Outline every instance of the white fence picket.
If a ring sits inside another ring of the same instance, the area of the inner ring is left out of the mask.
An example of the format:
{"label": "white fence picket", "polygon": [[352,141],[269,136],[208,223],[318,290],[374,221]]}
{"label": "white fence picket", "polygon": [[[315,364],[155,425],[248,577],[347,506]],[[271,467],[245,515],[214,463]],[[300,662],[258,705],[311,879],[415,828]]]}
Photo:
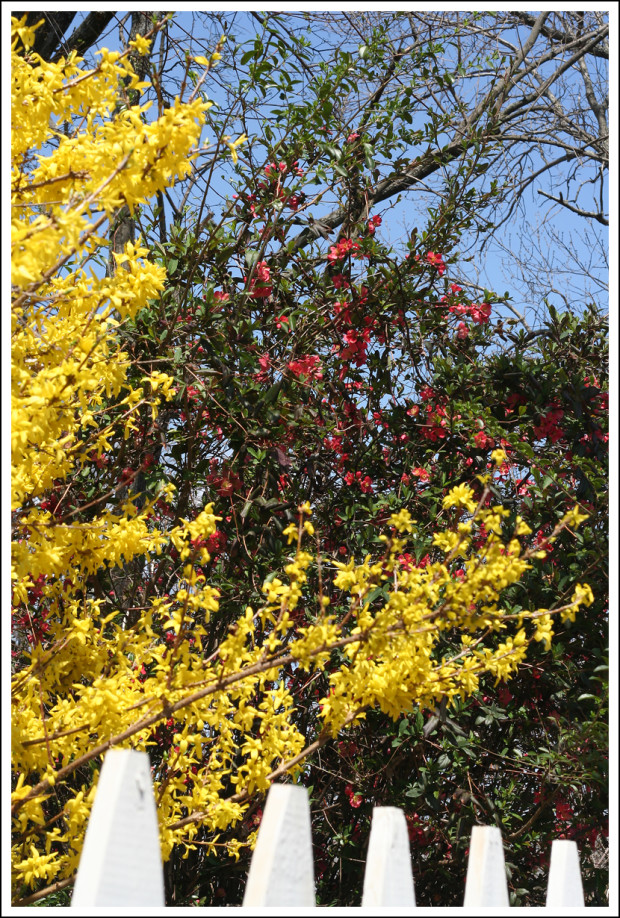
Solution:
{"label": "white fence picket", "polygon": [[243,903],[244,906],[296,906],[315,907],[314,873],[309,802],[306,789],[299,786],[273,784],[269,791],[249,871]]}
{"label": "white fence picket", "polygon": [[402,810],[394,807],[375,807],[373,811],[370,837],[365,870],[362,905],[367,907],[402,906],[415,906],[415,895],[411,864],[411,857],[406,819]]}
{"label": "white fence picket", "polygon": [[552,846],[546,902],[546,907],[584,907],[584,897],[578,850],[576,842],[569,840],[554,840]]}
{"label": "white fence picket", "polygon": [[157,817],[148,754],[127,749],[112,749],[107,753],[101,772],[91,815],[87,830],[71,903],[72,907],[99,906],[161,906],[165,905],[163,874]]}
{"label": "white fence picket", "polygon": [[[72,896],[72,908],[95,906],[148,907],[165,905],[163,875],[156,810],[147,753],[113,749],[105,757]],[[312,907],[316,905],[309,801],[305,787],[275,784],[269,790],[255,850],[250,864],[243,905],[258,907]],[[364,907],[415,907],[415,896],[406,819],[401,809],[379,806],[373,810],[362,901]],[[509,900],[502,840],[500,828],[474,826],[471,835],[464,907],[508,907]],[[553,841],[546,904],[546,908],[584,907],[584,899],[578,849],[574,841]]]}
{"label": "white fence picket", "polygon": [[509,907],[509,902],[505,863],[501,833],[498,827],[473,826],[471,835],[464,901],[464,907]]}

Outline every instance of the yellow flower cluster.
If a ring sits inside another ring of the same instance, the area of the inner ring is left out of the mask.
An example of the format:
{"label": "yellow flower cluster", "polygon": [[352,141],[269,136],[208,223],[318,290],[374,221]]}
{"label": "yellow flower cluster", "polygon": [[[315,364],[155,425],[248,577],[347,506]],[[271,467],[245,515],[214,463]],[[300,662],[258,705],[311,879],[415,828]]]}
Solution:
{"label": "yellow flower cluster", "polygon": [[[516,669],[531,642],[551,639],[551,610],[507,614],[500,605],[501,591],[524,575],[530,556],[517,539],[530,531],[520,520],[515,533],[505,534],[506,512],[500,506],[482,510],[467,487],[454,488],[443,503],[471,516],[433,539],[445,557],[423,569],[407,568],[399,559],[415,526],[406,508],[392,515],[383,558],[334,563],[335,575],[329,578],[323,561],[318,599],[313,586],[315,557],[301,546],[314,533],[309,504],[299,508],[299,523],[284,530],[292,550],[284,572],[265,581],[261,608],[247,608],[217,647],[206,650],[209,623],[218,611],[218,595],[200,572],[209,552],[196,546],[215,532],[217,521],[209,504],[198,517],[161,532],[149,522],[151,503],[138,510],[131,502],[95,513],[88,522],[54,516],[41,504],[52,483],[66,480],[130,432],[137,410],[170,395],[170,378],[158,372],[143,379],[144,388],[132,389],[127,382],[128,363],[115,336],[115,325],[161,292],[165,273],[150,263],[143,245],[128,246],[114,278],[99,278],[85,267],[100,242],[95,231],[121,204],[131,207],[184,172],[204,119],[204,104],[175,104],[160,120],[147,123],[139,106],[123,110],[117,105],[125,84],[140,89],[127,59],[103,51],[97,69],[84,73],[76,56],[55,65],[15,53],[16,35],[28,48],[32,31],[14,20],[13,85],[13,251],[12,502],[14,529],[12,576],[15,611],[28,616],[30,591],[36,578],[45,573],[45,600],[51,630],[45,643],[22,644],[12,682],[13,882],[16,895],[75,875],[103,754],[111,745],[166,749],[154,776],[163,855],[166,859],[176,845],[190,850],[202,826],[212,850],[219,850],[219,838],[243,819],[250,797],[287,772],[293,774],[308,753],[376,705],[395,718],[410,707],[474,692],[483,672],[505,679]],[[168,544],[176,548],[183,568],[169,596],[148,601],[131,626],[110,600],[93,598],[87,579],[103,568],[120,568],[137,555],[149,560]],[[332,665],[340,653],[346,660],[329,677],[330,691],[317,708],[316,739],[309,747],[298,727],[289,674]],[[570,603],[556,611],[567,619],[593,598],[587,586],[578,585]],[[301,601],[317,610],[302,628],[294,617]],[[242,842],[226,837],[227,853],[236,855]],[[581,522],[573,511],[556,529]],[[445,654],[447,635],[460,649]],[[66,135],[57,129],[65,121],[73,128]],[[460,578],[454,572],[456,557],[462,558]]]}
{"label": "yellow flower cluster", "polygon": [[[188,171],[209,104],[197,101],[185,106],[178,101],[157,120],[146,121],[147,106],[120,107],[123,92],[143,89],[124,56],[102,50],[100,63],[93,71],[83,71],[75,54],[57,64],[49,64],[33,53],[23,56],[16,53],[17,38],[28,48],[34,36],[31,29],[13,19],[12,90],[12,292],[12,506],[18,526],[13,555],[12,577],[17,601],[25,602],[27,589],[41,572],[57,576],[73,567],[88,574],[105,564],[115,565],[147,550],[155,535],[147,529],[148,508],[138,518],[129,510],[118,517],[103,512],[88,525],[54,522],[39,500],[54,482],[65,480],[112,446],[116,425],[99,423],[104,404],[114,400],[125,438],[131,434],[139,408],[148,403],[155,415],[160,398],[169,398],[171,379],[160,372],[144,378],[146,389],[130,389],[126,380],[129,365],[114,334],[115,327],[162,292],[166,271],[148,261],[146,247],[129,243],[116,261],[124,267],[112,277],[101,277],[86,266],[101,242],[96,230],[123,205],[132,208]],[[80,127],[63,132],[64,123]]]}
{"label": "yellow flower cluster", "polygon": [[[442,698],[475,692],[483,672],[505,680],[517,669],[531,642],[551,637],[551,614],[546,610],[520,613],[517,620],[498,605],[502,588],[518,580],[528,565],[517,538],[506,540],[491,527],[482,548],[471,549],[472,536],[502,515],[498,507],[479,512],[466,531],[457,524],[458,543],[444,561],[409,570],[398,561],[402,540],[388,537],[385,557],[374,563],[334,562],[333,588],[350,593],[350,611],[340,618],[320,608],[315,623],[296,628],[291,616],[304,592],[313,556],[300,547],[308,514],[300,507],[297,548],[283,579],[275,578],[263,586],[264,605],[256,611],[249,607],[207,661],[202,647],[210,617],[218,610],[218,596],[188,562],[174,598],[154,601],[134,629],[127,631],[93,601],[71,607],[72,627],[65,629],[65,649],[34,650],[30,664],[14,679],[13,767],[20,780],[13,795],[16,833],[22,841],[15,845],[15,873],[21,884],[73,875],[93,798],[92,787],[80,787],[63,807],[62,819],[42,845],[35,842],[48,790],[114,744],[127,743],[140,750],[159,743],[161,727],[174,729],[173,748],[155,778],[163,853],[167,858],[176,844],[190,848],[201,824],[210,828],[215,850],[218,833],[242,820],[250,794],[265,791],[275,777],[293,769],[306,753],[305,741],[295,724],[294,700],[286,684],[285,668],[322,669],[339,649],[348,661],[329,676],[330,693],[321,700],[320,742],[334,735],[374,706],[396,718],[414,705],[430,707]],[[200,519],[172,531],[169,536],[185,553],[189,538],[215,531],[215,519],[207,506]],[[571,602],[557,612],[571,618],[579,606],[593,601],[589,588],[578,586]],[[465,577],[456,577],[451,563],[459,550],[465,552]],[[459,649],[446,656],[444,637],[461,637]],[[394,529],[411,522],[406,509],[393,517]],[[63,842],[70,850],[53,856],[50,841]],[[168,629],[173,643],[158,637]],[[386,593],[372,599],[380,585]]]}

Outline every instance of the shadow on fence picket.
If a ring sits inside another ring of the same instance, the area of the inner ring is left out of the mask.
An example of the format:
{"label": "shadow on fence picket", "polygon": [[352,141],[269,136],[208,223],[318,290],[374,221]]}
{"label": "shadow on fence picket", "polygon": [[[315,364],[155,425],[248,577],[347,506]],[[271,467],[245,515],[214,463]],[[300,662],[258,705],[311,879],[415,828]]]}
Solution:
{"label": "shadow on fence picket", "polygon": [[[165,906],[163,874],[156,811],[148,755],[134,750],[112,749],[105,756],[72,897],[72,907],[110,906],[139,907]],[[269,791],[255,850],[250,864],[243,905],[254,907],[315,907],[315,897],[310,812],[307,791],[301,786],[274,784]],[[367,907],[416,907],[408,833],[404,812],[394,807],[376,807],[373,811],[361,905]],[[476,826],[472,828],[464,902],[464,907],[508,907],[509,900],[501,832],[497,827]],[[584,907],[584,900],[577,845],[574,841],[556,840],[552,845],[546,904],[548,908]]]}

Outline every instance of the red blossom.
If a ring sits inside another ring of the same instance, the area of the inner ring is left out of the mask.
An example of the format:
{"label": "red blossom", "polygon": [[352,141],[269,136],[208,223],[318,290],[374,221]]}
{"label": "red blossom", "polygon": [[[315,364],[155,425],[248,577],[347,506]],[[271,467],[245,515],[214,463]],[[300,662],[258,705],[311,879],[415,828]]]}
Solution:
{"label": "red blossom", "polygon": [[490,437],[483,431],[481,430],[474,436],[474,440],[476,445],[479,449],[486,449],[491,448],[495,445],[495,441]]}
{"label": "red blossom", "polygon": [[273,287],[268,283],[270,280],[270,271],[269,267],[265,261],[257,261],[255,271],[249,286],[249,295],[253,298],[265,298],[271,295]]}
{"label": "red blossom", "polygon": [[505,706],[512,700],[513,696],[507,686],[501,683],[498,689],[498,697],[501,705]]}
{"label": "red blossom", "polygon": [[336,324],[345,323],[352,324],[352,318],[350,312],[350,304],[345,301],[336,301],[334,304],[334,321]]}
{"label": "red blossom", "polygon": [[206,546],[207,550],[213,559],[217,558],[222,553],[226,546],[228,539],[226,533],[220,530],[216,530],[206,541]]}
{"label": "red blossom", "polygon": [[567,803],[564,799],[560,798],[556,802],[556,818],[560,821],[570,821],[573,816],[573,810],[569,803]]}
{"label": "red blossom", "polygon": [[368,475],[361,479],[361,473],[356,473],[360,478],[359,484],[361,489],[363,493],[372,493],[373,491],[372,479]]}
{"label": "red blossom", "polygon": [[358,244],[349,238],[342,238],[337,244],[330,247],[328,254],[328,260],[333,263],[345,257],[348,253],[357,251],[359,248]]}
{"label": "red blossom", "polygon": [[318,356],[310,356],[308,355],[289,362],[287,366],[292,373],[299,379],[315,379],[320,380],[323,376],[320,359]]}
{"label": "red blossom", "polygon": [[350,288],[350,283],[341,272],[332,276],[331,280],[333,285],[337,289],[343,288],[345,289]]}
{"label": "red blossom", "polygon": [[261,369],[258,373],[254,374],[255,378],[259,381],[265,381],[268,376],[268,371],[271,366],[271,361],[270,356],[267,352],[259,357],[258,362]]}
{"label": "red blossom", "polygon": [[506,406],[505,413],[507,417],[512,414],[517,406],[526,404],[526,401],[525,397],[518,393],[512,392],[506,400]]}
{"label": "red blossom", "polygon": [[548,439],[551,443],[555,443],[565,436],[565,431],[557,425],[561,421],[564,415],[563,411],[557,407],[552,407],[545,415],[541,417],[538,424],[534,426],[534,434],[537,439]]}
{"label": "red blossom", "polygon": [[445,266],[442,254],[431,251],[426,254],[426,260],[429,265],[436,268],[440,277],[445,273]]}
{"label": "red blossom", "polygon": [[346,347],[340,349],[339,355],[342,360],[352,360],[356,366],[363,366],[367,360],[367,352],[370,336],[370,330],[366,328],[362,330],[350,329],[345,333],[343,337]]}
{"label": "red blossom", "polygon": [[487,303],[483,303],[478,306],[472,305],[470,309],[470,313],[474,321],[478,324],[484,324],[488,323],[491,312],[491,305]]}
{"label": "red blossom", "polygon": [[345,483],[349,486],[355,483],[357,483],[363,493],[373,493],[373,486],[372,479],[367,475],[363,477],[360,471],[354,473],[350,471],[345,474],[344,479]]}
{"label": "red blossom", "polygon": [[362,796],[358,794],[355,794],[351,785],[347,785],[345,788],[345,793],[349,800],[350,805],[355,808],[359,808],[363,800]]}

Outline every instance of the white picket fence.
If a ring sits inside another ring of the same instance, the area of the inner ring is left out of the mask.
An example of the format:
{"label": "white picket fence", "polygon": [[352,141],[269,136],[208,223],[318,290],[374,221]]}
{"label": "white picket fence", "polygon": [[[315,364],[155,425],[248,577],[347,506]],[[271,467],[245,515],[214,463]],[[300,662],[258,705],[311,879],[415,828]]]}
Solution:
{"label": "white picket fence", "polygon": [[[164,907],[164,883],[155,802],[147,753],[115,749],[105,756],[72,897],[72,908],[105,907]],[[270,788],[248,876],[243,905],[254,907],[316,907],[309,803],[306,790],[299,786],[275,784]],[[413,908],[416,904],[406,819],[400,808],[376,807],[373,812],[361,906]],[[509,907],[509,900],[502,840],[499,828],[477,826],[472,829],[464,901],[464,908]],[[577,845],[574,841],[556,840],[552,845],[546,908],[583,908],[584,900]]]}

